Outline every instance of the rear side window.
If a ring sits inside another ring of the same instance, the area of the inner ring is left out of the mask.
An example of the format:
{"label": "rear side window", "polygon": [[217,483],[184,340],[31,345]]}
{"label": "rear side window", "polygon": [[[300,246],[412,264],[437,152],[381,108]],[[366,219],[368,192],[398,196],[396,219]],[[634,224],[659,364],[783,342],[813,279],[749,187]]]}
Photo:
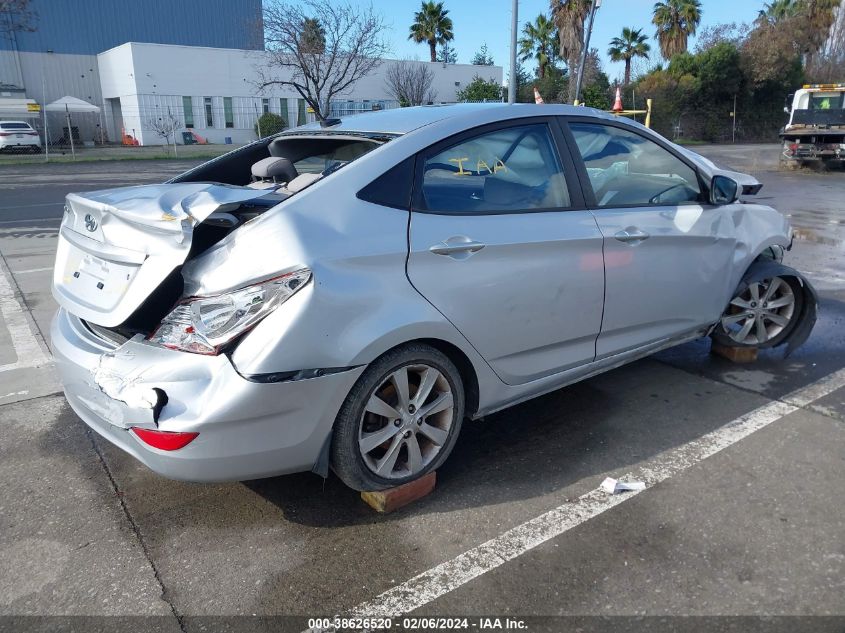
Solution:
{"label": "rear side window", "polygon": [[460,142],[425,159],[422,180],[422,200],[426,210],[437,213],[472,214],[515,212],[530,210],[565,208],[571,206],[569,193],[562,168],[547,124],[531,124],[487,132]]}
{"label": "rear side window", "polygon": [[25,123],[0,123],[0,128],[7,130],[26,130],[28,131],[32,129],[30,125]]}
{"label": "rear side window", "polygon": [[410,157],[389,170],[358,192],[357,197],[363,200],[384,206],[407,210],[410,210],[412,188],[414,176],[414,169],[415,161],[414,157]]}
{"label": "rear side window", "polygon": [[598,207],[607,207],[637,205],[672,205],[699,201],[701,192],[696,172],[680,159],[656,143],[634,132],[602,124],[571,123],[570,128],[574,136],[579,153],[584,161]]}

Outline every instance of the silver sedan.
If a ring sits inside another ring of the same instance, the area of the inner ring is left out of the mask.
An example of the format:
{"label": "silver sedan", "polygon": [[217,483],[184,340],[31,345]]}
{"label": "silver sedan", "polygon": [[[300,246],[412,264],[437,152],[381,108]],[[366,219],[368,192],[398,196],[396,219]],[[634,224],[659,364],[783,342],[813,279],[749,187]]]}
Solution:
{"label": "silver sedan", "polygon": [[90,427],[162,475],[192,481],[240,480],[311,470],[325,476],[330,468],[353,489],[383,489],[413,480],[438,467],[450,454],[465,418],[474,419],[694,338],[712,336],[722,345],[794,348],[806,339],[815,322],[816,296],[800,273],[780,263],[792,240],[788,221],[773,208],[745,201],[762,186],[751,176],[722,169],[633,122],[590,109],[559,106],[480,104],[397,109],[304,126],[235,150],[165,183],[69,195],[60,234],[52,291],[61,306],[52,326],[53,343],[68,403]]}

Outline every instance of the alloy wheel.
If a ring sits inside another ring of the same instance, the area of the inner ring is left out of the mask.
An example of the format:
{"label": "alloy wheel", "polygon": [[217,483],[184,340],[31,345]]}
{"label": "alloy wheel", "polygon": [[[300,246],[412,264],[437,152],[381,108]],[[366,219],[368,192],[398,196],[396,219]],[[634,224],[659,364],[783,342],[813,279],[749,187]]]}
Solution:
{"label": "alloy wheel", "polygon": [[770,279],[752,283],[730,302],[728,311],[721,317],[721,326],[733,342],[743,345],[762,345],[777,337],[788,327],[795,313],[796,297],[791,285],[779,276]]}
{"label": "alloy wheel", "polygon": [[388,375],[370,394],[360,420],[358,436],[358,448],[365,464],[374,474],[386,479],[399,479],[412,476],[424,470],[446,445],[454,418],[454,399],[450,383],[438,369],[425,364],[413,364],[400,367]]}

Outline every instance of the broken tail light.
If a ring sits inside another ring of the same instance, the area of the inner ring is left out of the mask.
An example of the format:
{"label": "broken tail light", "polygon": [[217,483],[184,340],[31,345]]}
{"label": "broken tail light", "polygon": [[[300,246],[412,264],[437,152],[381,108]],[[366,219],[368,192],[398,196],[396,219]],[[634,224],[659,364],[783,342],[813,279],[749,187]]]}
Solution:
{"label": "broken tail light", "polygon": [[167,315],[149,340],[154,343],[172,349],[207,355],[216,355],[224,345],[230,342],[255,325],[294,294],[311,279],[311,270],[304,268],[290,273],[219,295],[189,298],[182,301]]}

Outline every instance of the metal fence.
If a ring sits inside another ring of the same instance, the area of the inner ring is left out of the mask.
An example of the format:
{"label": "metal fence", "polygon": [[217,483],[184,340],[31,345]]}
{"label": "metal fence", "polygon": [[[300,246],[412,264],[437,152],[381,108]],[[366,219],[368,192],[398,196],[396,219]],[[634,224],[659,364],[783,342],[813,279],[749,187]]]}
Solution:
{"label": "metal fence", "polygon": [[350,116],[367,112],[391,109],[399,107],[399,102],[394,100],[366,100],[362,101],[333,101],[330,105],[330,116],[341,118],[345,116]]}

